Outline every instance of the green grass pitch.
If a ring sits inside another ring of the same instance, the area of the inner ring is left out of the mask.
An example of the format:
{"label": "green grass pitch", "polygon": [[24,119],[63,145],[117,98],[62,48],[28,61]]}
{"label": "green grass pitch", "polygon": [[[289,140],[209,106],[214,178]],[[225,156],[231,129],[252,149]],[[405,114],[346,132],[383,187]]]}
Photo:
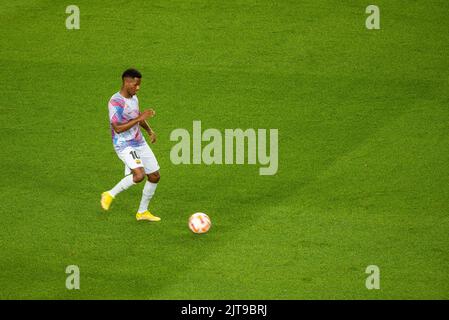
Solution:
{"label": "green grass pitch", "polygon": [[[80,9],[80,30],[67,30],[65,26],[67,1],[5,1],[1,11],[1,92],[0,277],[0,299],[104,299],[449,299],[449,93],[449,5],[448,1],[375,1],[380,8],[381,30],[366,30],[366,8],[372,2],[331,0],[257,1],[73,1]],[[112,149],[107,116],[107,100],[119,89],[121,72],[132,65],[144,74],[139,96],[141,108],[154,107],[157,113],[151,124],[159,136],[153,148],[161,166],[161,180],[150,208],[163,219],[160,224],[138,223],[134,217],[140,199],[142,184],[120,194],[107,214],[99,208],[100,193],[112,187],[123,175],[123,165]],[[259,176],[259,165],[174,165],[170,160],[170,133],[177,128],[192,130],[192,121],[201,119],[203,128],[273,128],[279,130],[279,170],[275,176]],[[214,225],[207,235],[193,235],[186,226],[189,215],[200,210],[209,214]],[[66,290],[67,265],[79,265],[81,290]],[[365,285],[367,265],[380,267],[380,290],[368,290]]]}

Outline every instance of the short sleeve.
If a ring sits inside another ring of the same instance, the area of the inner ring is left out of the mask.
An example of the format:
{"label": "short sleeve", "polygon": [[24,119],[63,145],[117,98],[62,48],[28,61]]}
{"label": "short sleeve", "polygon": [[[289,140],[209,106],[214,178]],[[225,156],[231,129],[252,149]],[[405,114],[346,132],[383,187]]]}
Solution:
{"label": "short sleeve", "polygon": [[123,99],[114,98],[110,100],[108,105],[109,109],[109,114],[110,122],[113,123],[122,123],[124,119],[123,118],[123,110],[124,112],[125,103]]}

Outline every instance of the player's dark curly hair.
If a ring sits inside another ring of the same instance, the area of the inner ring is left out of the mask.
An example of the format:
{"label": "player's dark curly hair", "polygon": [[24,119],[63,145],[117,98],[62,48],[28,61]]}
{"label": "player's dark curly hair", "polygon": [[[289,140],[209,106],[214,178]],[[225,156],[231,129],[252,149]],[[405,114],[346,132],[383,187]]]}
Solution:
{"label": "player's dark curly hair", "polygon": [[142,78],[142,77],[141,73],[137,70],[132,68],[128,68],[130,69],[125,70],[122,75],[122,81],[125,78],[129,77],[130,78]]}

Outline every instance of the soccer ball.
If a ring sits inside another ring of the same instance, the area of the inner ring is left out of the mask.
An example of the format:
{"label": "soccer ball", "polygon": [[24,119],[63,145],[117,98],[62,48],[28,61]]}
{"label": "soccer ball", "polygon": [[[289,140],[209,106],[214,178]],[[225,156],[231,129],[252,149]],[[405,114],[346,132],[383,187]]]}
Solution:
{"label": "soccer ball", "polygon": [[209,217],[205,213],[197,212],[199,213],[195,213],[189,218],[189,222],[188,225],[191,231],[194,233],[198,234],[205,233],[210,229],[211,225],[211,221]]}

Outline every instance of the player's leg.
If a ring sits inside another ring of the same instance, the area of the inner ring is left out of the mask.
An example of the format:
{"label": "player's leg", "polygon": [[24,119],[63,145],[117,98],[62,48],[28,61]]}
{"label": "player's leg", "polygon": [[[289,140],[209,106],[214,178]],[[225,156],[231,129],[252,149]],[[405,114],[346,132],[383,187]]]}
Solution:
{"label": "player's leg", "polygon": [[101,201],[101,205],[103,209],[108,210],[113,200],[117,194],[126,190],[132,186],[144,180],[146,176],[142,161],[141,160],[136,152],[133,148],[127,148],[118,154],[119,158],[124,162],[126,167],[129,168],[132,174],[127,175],[118,183],[110,190],[102,193]]}
{"label": "player's leg", "polygon": [[138,168],[131,169],[132,174],[126,176],[108,192],[114,197],[121,192],[124,191],[130,187],[144,180],[145,178],[145,173],[143,168],[141,167],[136,167]]}
{"label": "player's leg", "polygon": [[159,171],[157,171],[147,175],[148,180],[145,184],[142,194],[142,198],[140,204],[138,212],[142,213],[148,210],[148,206],[156,190],[160,177]]}
{"label": "player's leg", "polygon": [[156,184],[158,183],[160,179],[160,175],[159,171],[155,171],[155,172],[148,174],[147,175],[148,181],[152,183]]}
{"label": "player's leg", "polygon": [[155,193],[157,185],[160,179],[159,165],[152,151],[146,143],[143,147],[138,148],[139,155],[142,160],[147,178],[145,185],[142,192],[142,196],[138,211],[136,218],[139,220],[160,221],[160,218],[156,217],[149,212],[148,208],[149,204]]}

